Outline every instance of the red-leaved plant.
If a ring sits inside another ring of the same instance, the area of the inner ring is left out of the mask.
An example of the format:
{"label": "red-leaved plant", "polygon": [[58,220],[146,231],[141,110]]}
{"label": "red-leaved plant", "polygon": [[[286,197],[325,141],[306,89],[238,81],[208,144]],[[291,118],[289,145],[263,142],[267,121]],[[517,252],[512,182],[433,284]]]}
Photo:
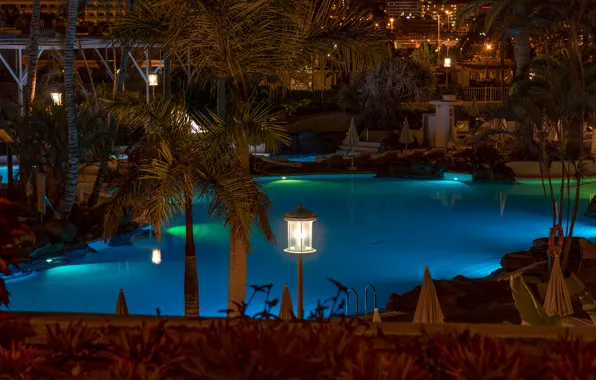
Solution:
{"label": "red-leaved plant", "polygon": [[430,344],[435,346],[440,355],[437,372],[446,374],[445,378],[451,378],[462,380],[494,379],[511,380],[518,380],[526,378],[529,370],[535,371],[536,367],[529,367],[534,360],[531,356],[523,355],[518,345],[504,343],[502,339],[497,339],[478,334],[473,334],[467,331],[457,333],[453,331],[448,333],[435,335]]}
{"label": "red-leaved plant", "polygon": [[197,334],[186,337],[185,347],[187,359],[183,363],[182,367],[190,378],[198,378],[207,380],[226,379],[254,379],[265,380],[288,379],[314,379],[325,370],[324,359],[313,355],[312,348],[306,345],[304,341],[297,332],[297,327],[293,324],[277,322],[270,322],[266,325],[248,319],[230,320],[212,322],[207,328],[197,330]]}
{"label": "red-leaved plant", "polygon": [[167,332],[165,328],[166,320],[160,320],[159,324],[153,325],[143,322],[141,328],[130,329],[120,334],[119,339],[113,340],[109,344],[108,348],[112,354],[116,359],[122,359],[147,366],[154,366],[159,367],[172,365],[176,362],[181,360],[181,351],[178,344]]}
{"label": "red-leaved plant", "polygon": [[596,342],[582,340],[575,338],[565,337],[554,341],[544,349],[543,356],[541,361],[546,369],[547,379],[566,380],[573,380],[582,379],[591,380],[596,379]]}
{"label": "red-leaved plant", "polygon": [[423,365],[419,364],[416,357],[407,353],[381,352],[372,348],[374,347],[368,347],[367,349],[360,351],[356,358],[348,363],[348,369],[337,378],[341,380],[431,380],[432,376]]}
{"label": "red-leaved plant", "polygon": [[25,345],[21,342],[17,343],[13,342],[9,348],[0,347],[0,379],[11,379],[27,380],[30,379],[37,379],[38,372],[41,364],[44,360],[38,351]]}

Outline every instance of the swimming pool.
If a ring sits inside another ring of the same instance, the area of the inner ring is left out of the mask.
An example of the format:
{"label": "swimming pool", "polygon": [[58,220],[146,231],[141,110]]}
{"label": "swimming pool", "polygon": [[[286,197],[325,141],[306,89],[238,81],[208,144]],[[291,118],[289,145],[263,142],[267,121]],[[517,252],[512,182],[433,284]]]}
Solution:
{"label": "swimming pool", "polygon": [[[421,283],[425,265],[429,266],[434,279],[449,279],[459,274],[470,277],[483,277],[497,269],[503,253],[530,248],[533,238],[546,236],[551,218],[549,201],[545,199],[538,183],[508,186],[466,183],[452,180],[426,181],[378,179],[364,175],[278,177],[263,180],[274,206],[271,211],[271,223],[279,242],[272,246],[259,237],[252,239],[253,252],[248,257],[248,285],[274,283],[273,294],[280,298],[284,283],[289,285],[294,303],[296,299],[296,260],[284,252],[287,228],[281,216],[301,204],[319,216],[313,228],[314,245],[319,251],[304,260],[304,285],[305,311],[314,309],[317,300],[332,296],[335,290],[327,276],[356,289],[360,296],[360,311],[364,309],[364,289],[369,282],[376,287],[379,306],[384,308],[390,293],[407,291]],[[54,268],[7,284],[12,296],[12,309],[24,311],[56,311],[114,313],[119,288],[124,289],[130,313],[153,314],[158,306],[163,315],[183,315],[183,279],[184,229],[181,217],[169,231],[162,244],[162,264],[154,265],[151,261],[151,243],[105,249],[73,265]],[[194,216],[201,312],[205,316],[219,316],[218,310],[226,309],[228,266],[228,231],[206,216],[201,202],[197,201]],[[578,216],[575,234],[592,238],[596,236],[593,220]],[[583,187],[581,210],[585,210],[591,191],[596,194],[596,186]]]}
{"label": "swimming pool", "polygon": [[[0,171],[1,181],[0,183],[5,184],[9,183],[8,182],[8,170],[7,166],[0,165]],[[13,177],[17,176],[19,172],[19,167],[20,166],[17,165],[13,166]]]}

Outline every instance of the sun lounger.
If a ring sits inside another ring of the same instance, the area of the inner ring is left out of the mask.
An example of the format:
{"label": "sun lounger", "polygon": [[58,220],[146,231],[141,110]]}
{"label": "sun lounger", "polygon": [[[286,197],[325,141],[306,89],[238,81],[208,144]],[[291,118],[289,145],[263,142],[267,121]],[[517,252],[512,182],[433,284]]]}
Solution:
{"label": "sun lounger", "polygon": [[298,162],[291,162],[286,159],[282,158],[269,158],[262,156],[260,158],[262,162],[269,163],[275,165],[298,168],[302,167],[302,163]]}

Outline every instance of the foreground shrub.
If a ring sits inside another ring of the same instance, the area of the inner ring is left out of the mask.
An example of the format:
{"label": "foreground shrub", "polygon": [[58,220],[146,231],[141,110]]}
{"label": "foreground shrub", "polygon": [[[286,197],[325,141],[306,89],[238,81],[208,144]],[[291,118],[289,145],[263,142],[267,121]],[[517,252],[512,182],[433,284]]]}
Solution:
{"label": "foreground shrub", "polygon": [[21,342],[17,343],[13,342],[9,348],[0,347],[0,379],[5,379],[9,380],[16,379],[23,380],[32,379],[36,379],[36,373],[40,368],[43,358],[38,351],[25,345]]}
{"label": "foreground shrub", "polygon": [[543,357],[541,361],[546,366],[547,379],[565,380],[586,379],[592,380],[596,378],[596,341],[587,342],[579,339],[562,338],[549,344],[543,352]]}
{"label": "foreground shrub", "polygon": [[[534,364],[532,356],[524,355],[517,345],[504,343],[503,339],[496,339],[466,331],[462,333],[454,332],[435,336],[430,343],[435,347],[434,353],[441,355],[432,361],[437,365],[436,371],[446,374],[445,378],[451,378],[464,380],[493,379],[515,380],[527,378],[530,363]],[[540,370],[535,366],[530,367],[536,374]]]}
{"label": "foreground shrub", "polygon": [[493,379],[544,379],[551,380],[594,379],[596,374],[596,343],[579,339],[562,338],[556,341],[540,339],[498,339],[468,332],[452,331],[440,334],[424,334],[420,336],[390,336],[369,329],[369,325],[359,320],[281,322],[277,321],[257,321],[247,318],[214,321],[201,328],[168,327],[164,319],[156,324],[145,323],[141,326],[131,329],[112,327],[96,330],[77,322],[65,328],[48,325],[46,345],[36,349],[14,340],[8,348],[0,348],[0,379],[111,379],[116,380],[215,379],[256,380],[291,379],[336,380],[419,380],[449,379],[468,380]]}

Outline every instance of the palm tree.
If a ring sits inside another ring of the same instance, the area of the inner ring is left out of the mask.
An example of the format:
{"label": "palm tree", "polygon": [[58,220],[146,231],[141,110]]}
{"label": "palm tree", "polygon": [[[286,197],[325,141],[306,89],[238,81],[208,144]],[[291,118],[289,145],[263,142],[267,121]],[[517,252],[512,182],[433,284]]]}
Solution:
{"label": "palm tree", "polygon": [[532,31],[535,26],[532,22],[532,13],[536,5],[540,4],[540,0],[474,0],[467,5],[462,11],[458,13],[458,23],[474,14],[483,7],[489,7],[486,17],[478,19],[483,23],[486,31],[495,34],[502,40],[512,38],[514,39],[514,54],[516,71],[515,78],[522,78],[526,72],[531,59],[530,42],[530,36]]}
{"label": "palm tree", "polygon": [[345,109],[357,110],[363,114],[367,125],[390,129],[396,128],[400,119],[401,106],[404,101],[428,101],[435,87],[436,81],[434,74],[434,67],[421,65],[411,60],[390,60],[382,63],[377,71],[365,73],[358,77],[351,86],[343,86],[338,97],[338,103]]}
{"label": "palm tree", "polygon": [[[271,239],[272,235],[269,225],[267,212],[269,204],[269,199],[247,170],[239,164],[234,153],[226,143],[217,148],[205,137],[193,132],[193,120],[187,113],[185,106],[158,99],[147,105],[145,98],[134,94],[120,94],[114,102],[108,102],[105,107],[129,125],[144,125],[145,135],[140,143],[138,159],[131,158],[131,165],[114,185],[113,195],[108,204],[105,217],[104,238],[117,234],[118,222],[129,215],[151,222],[160,237],[162,233],[162,226],[167,226],[176,214],[184,212],[186,231],[185,258],[185,316],[195,316],[199,315],[197,271],[192,219],[192,200],[195,193],[207,200],[208,214],[230,227],[232,234],[246,237],[254,221],[262,234]],[[242,241],[243,246],[248,246],[248,239]]]}
{"label": "palm tree", "polygon": [[40,0],[32,0],[32,8],[30,30],[28,52],[27,81],[25,93],[26,103],[29,104],[33,101],[35,97],[37,73],[39,44],[40,26],[40,9],[41,7]]}
{"label": "palm tree", "polygon": [[[276,149],[280,143],[288,141],[284,133],[270,128],[273,124],[262,120],[262,125],[235,121],[242,120],[261,106],[253,104],[255,89],[263,79],[272,76],[296,76],[305,66],[323,70],[332,67],[338,73],[360,72],[375,66],[379,60],[389,56],[389,49],[384,45],[388,38],[368,18],[368,13],[353,4],[335,9],[335,0],[275,0],[259,2],[209,0],[197,2],[141,0],[136,4],[135,13],[124,17],[113,29],[112,37],[127,46],[152,46],[158,44],[167,48],[170,55],[195,68],[201,78],[218,83],[218,120],[214,123],[237,127],[227,144],[233,143],[239,163],[247,170],[249,165],[248,143],[259,144],[266,142],[269,149]],[[229,307],[233,308],[244,301],[246,292],[246,247],[242,243],[247,237],[231,234],[230,254],[231,258],[230,273]]]}
{"label": "palm tree", "polygon": [[[87,203],[88,207],[92,207],[96,205],[103,187],[106,173],[110,157],[113,152],[113,145],[116,135],[118,122],[116,118],[112,118],[109,122],[109,126],[104,145],[103,154],[101,158],[95,183]],[[120,67],[117,71],[114,80],[114,86],[112,94],[112,98],[114,98],[118,92],[124,91],[124,86],[128,71],[129,56],[130,48],[126,46],[121,49],[121,56]],[[132,0],[127,0],[127,12],[131,14],[134,10]]]}
{"label": "palm tree", "polygon": [[69,218],[75,199],[78,180],[79,158],[79,148],[77,124],[77,109],[75,95],[75,62],[76,56],[74,48],[78,10],[78,0],[69,0],[67,24],[65,40],[64,57],[64,74],[65,102],[68,131],[68,162],[67,166],[68,170],[63,193],[56,211],[59,218],[64,219]]}
{"label": "palm tree", "polygon": [[[519,80],[510,91],[510,97],[504,105],[496,107],[493,113],[497,118],[505,117],[509,120],[517,121],[519,126],[517,132],[533,140],[535,135],[538,141],[540,166],[544,189],[551,199],[553,211],[553,225],[564,225],[565,241],[563,252],[563,268],[567,267],[578,207],[583,176],[583,145],[584,121],[596,115],[596,65],[590,61],[586,52],[567,50],[562,56],[547,59],[543,57],[535,59],[530,66],[534,75],[531,79]],[[558,144],[555,150],[547,149],[547,136],[556,134]],[[550,163],[554,161],[559,161],[561,165],[560,173],[554,173]],[[552,178],[555,174],[559,174],[562,179],[558,189],[553,185]],[[573,45],[580,46],[577,41]]]}

